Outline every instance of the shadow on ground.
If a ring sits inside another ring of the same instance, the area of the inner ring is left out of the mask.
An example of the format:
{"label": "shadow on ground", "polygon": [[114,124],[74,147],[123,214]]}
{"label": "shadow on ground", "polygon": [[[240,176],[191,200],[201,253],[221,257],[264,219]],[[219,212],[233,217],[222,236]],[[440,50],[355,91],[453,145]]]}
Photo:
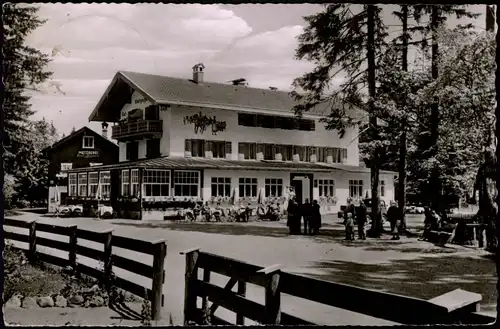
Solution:
{"label": "shadow on ground", "polygon": [[494,311],[496,307],[496,287],[497,279],[494,261],[483,258],[470,258],[446,256],[446,258],[432,257],[409,260],[395,260],[385,264],[364,264],[341,261],[328,261],[316,262],[311,265],[315,268],[319,268],[325,274],[309,274],[309,276],[331,281],[409,296],[425,299],[430,299],[458,288],[481,294],[483,298],[481,305],[481,311]]}

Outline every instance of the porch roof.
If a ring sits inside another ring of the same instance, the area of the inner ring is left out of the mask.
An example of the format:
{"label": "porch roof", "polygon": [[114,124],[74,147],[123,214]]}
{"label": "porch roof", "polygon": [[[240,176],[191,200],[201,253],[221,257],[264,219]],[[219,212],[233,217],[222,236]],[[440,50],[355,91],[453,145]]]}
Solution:
{"label": "porch roof", "polygon": [[[116,164],[79,168],[68,170],[69,173],[99,171],[115,169],[137,168],[156,169],[172,169],[183,170],[196,169],[237,170],[265,170],[278,171],[285,170],[305,172],[321,172],[344,171],[359,173],[370,173],[370,168],[338,164],[326,164],[302,162],[297,163],[295,162],[273,161],[264,160],[260,161],[256,160],[242,160],[211,159],[197,158],[171,157],[160,157],[160,158],[137,160],[139,161],[122,162]],[[387,171],[380,171],[383,173],[393,174],[393,172]]]}
{"label": "porch roof", "polygon": [[283,170],[320,172],[329,172],[333,169],[314,163],[301,163],[277,161],[267,161],[247,160],[241,161],[237,160],[215,159],[192,158],[174,157],[159,157],[161,158],[147,159],[127,162],[123,162],[111,165],[107,165],[79,168],[68,170],[69,173],[82,172],[99,171],[115,169],[138,168],[163,169],[175,169],[179,170],[188,169],[216,169],[221,170],[225,169],[230,170],[274,170],[278,171]]}

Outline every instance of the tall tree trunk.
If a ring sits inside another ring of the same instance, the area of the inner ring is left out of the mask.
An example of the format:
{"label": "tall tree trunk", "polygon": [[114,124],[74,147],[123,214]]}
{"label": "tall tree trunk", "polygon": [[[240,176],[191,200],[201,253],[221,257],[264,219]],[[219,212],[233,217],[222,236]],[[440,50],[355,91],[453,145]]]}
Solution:
{"label": "tall tree trunk", "polygon": [[[374,102],[376,90],[375,71],[375,13],[376,9],[374,5],[367,5],[367,72],[368,88],[370,100],[369,103],[370,119],[369,119],[374,140],[378,140],[377,118],[374,106]],[[379,182],[379,148],[378,146],[373,150],[371,172],[372,206],[372,221],[371,234],[374,238],[380,236],[381,228],[378,190]]]}
{"label": "tall tree trunk", "polygon": [[[400,212],[401,224],[400,229],[405,232],[406,228],[405,207],[406,203],[406,168],[407,146],[407,121],[405,116],[402,123],[402,131],[399,143],[399,164],[398,187],[399,192],[398,205]],[[402,5],[402,28],[403,32],[402,49],[402,70],[406,72],[408,69],[408,5]],[[406,95],[402,98],[405,99]]]}
{"label": "tall tree trunk", "polygon": [[[495,86],[496,84],[496,100],[497,102],[495,114],[496,124],[496,129],[495,134],[498,141],[500,134],[500,93],[498,92],[500,89],[500,66],[497,60]],[[496,256],[497,274],[498,277],[497,282],[497,320],[500,315],[500,261],[498,261],[498,257],[500,257],[500,244],[497,244]],[[496,229],[497,241],[500,241],[500,212],[497,212],[496,219]],[[497,56],[500,52],[500,28],[497,28],[496,37],[496,50]],[[496,178],[496,186],[498,191],[500,191],[500,176],[497,171]],[[497,7],[496,14],[496,22],[499,27],[500,25],[500,12]],[[496,154],[497,160],[500,159],[500,146],[497,142],[496,149]],[[498,193],[496,202],[498,207],[500,208],[500,193]]]}
{"label": "tall tree trunk", "polygon": [[[494,6],[486,5],[486,30],[489,32],[494,32],[495,28],[495,10]],[[485,143],[485,148],[490,148],[494,146],[495,138],[495,130],[494,123],[492,123],[491,127],[488,133]]]}
{"label": "tall tree trunk", "polygon": [[[433,6],[431,14],[432,41],[431,56],[431,69],[432,79],[435,80],[438,78],[438,56],[439,52],[437,31],[440,25],[439,22],[439,6]],[[431,104],[430,127],[430,156],[436,156],[438,152],[438,142],[439,134],[438,132],[440,124],[439,105],[439,101],[436,96]],[[432,192],[431,201],[431,207],[437,211],[440,211],[441,201],[440,175],[437,167],[431,168],[429,183],[429,187]]]}

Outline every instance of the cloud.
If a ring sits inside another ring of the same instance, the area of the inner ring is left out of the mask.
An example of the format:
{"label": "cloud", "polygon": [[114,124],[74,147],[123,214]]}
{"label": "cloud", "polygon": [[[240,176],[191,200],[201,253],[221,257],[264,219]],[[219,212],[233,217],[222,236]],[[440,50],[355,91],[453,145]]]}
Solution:
{"label": "cloud", "polygon": [[[252,34],[253,28],[242,18],[229,9],[222,9],[219,5],[125,4],[43,4],[38,14],[49,21],[34,32],[27,40],[29,44],[52,56],[49,69],[54,72],[53,79],[44,85],[44,92],[33,94],[32,102],[39,118],[44,116],[53,121],[57,128],[68,133],[74,125],[80,126],[86,123],[88,116],[117,71],[123,70],[190,78],[192,65],[202,61],[207,66],[206,79],[210,81],[222,82],[243,76],[250,82],[250,86],[266,88],[270,85],[288,90],[293,79],[309,68],[308,63],[298,62],[293,59],[297,36],[303,31],[301,25],[282,26],[275,30]],[[297,15],[297,23],[302,18]]]}

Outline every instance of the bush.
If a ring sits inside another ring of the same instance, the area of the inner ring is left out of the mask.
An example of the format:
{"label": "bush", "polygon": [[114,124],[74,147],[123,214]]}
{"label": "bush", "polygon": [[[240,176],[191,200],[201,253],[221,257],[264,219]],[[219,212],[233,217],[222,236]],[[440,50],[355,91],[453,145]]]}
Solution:
{"label": "bush", "polygon": [[59,293],[65,287],[67,279],[57,272],[47,267],[42,268],[28,263],[24,251],[16,248],[10,244],[6,244],[4,250],[4,301],[8,300],[16,293],[20,294],[25,297],[46,296],[50,296]]}

